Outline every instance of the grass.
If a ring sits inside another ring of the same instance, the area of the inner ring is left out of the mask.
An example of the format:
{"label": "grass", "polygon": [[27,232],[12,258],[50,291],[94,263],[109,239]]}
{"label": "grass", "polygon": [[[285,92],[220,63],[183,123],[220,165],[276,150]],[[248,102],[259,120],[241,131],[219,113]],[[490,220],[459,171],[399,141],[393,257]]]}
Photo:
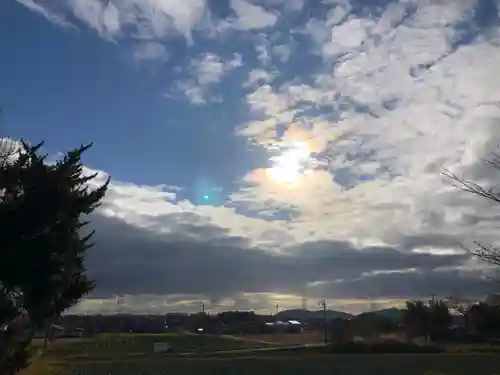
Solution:
{"label": "grass", "polygon": [[429,374],[466,375],[492,375],[500,373],[500,359],[492,355],[463,355],[434,355],[341,355],[317,357],[253,357],[232,359],[198,358],[181,359],[177,358],[165,359],[150,359],[111,361],[87,361],[61,365],[53,365],[51,369],[36,373],[36,375],[165,375],[195,374],[206,375],[212,374],[223,375],[265,375],[269,374],[278,375],[310,374],[321,375],[348,374],[356,375],[389,374],[422,375]]}
{"label": "grass", "polygon": [[91,339],[61,340],[55,342],[51,349],[50,354],[52,357],[63,358],[78,358],[109,357],[153,354],[153,346],[155,342],[168,342],[173,348],[175,353],[239,349],[261,347],[266,344],[243,340],[235,340],[215,335],[198,335],[173,333],[171,334],[124,334],[119,337],[115,337],[112,335],[101,335]]}
{"label": "grass", "polygon": [[177,351],[197,351],[200,343],[198,336],[181,334],[159,334],[149,335],[127,334],[118,339],[111,336],[102,335],[92,339],[56,341],[44,357],[40,358],[31,366],[23,371],[20,375],[180,375],[188,374],[247,375],[297,375],[301,374],[330,375],[340,374],[361,375],[383,374],[426,375],[500,375],[500,356],[493,354],[471,353],[419,354],[320,354],[312,352],[298,352],[250,353],[227,356],[210,357],[209,350],[227,350],[251,346],[255,347],[256,343],[206,335],[204,339],[205,356],[175,357],[152,353],[153,342],[164,341],[171,343]]}

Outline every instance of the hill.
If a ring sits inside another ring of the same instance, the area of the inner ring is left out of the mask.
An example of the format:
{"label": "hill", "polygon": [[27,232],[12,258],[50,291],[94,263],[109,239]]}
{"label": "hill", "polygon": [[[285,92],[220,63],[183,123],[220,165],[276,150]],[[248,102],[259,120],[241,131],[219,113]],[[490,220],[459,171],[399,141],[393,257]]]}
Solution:
{"label": "hill", "polygon": [[[322,310],[314,311],[299,309],[291,309],[282,311],[275,315],[275,318],[282,320],[311,320],[322,319],[324,318]],[[397,308],[386,308],[388,309],[383,309],[359,314],[358,316],[368,316],[373,315],[391,320],[395,322],[401,322],[403,319],[404,310]],[[335,319],[347,319],[353,315],[344,312],[332,310],[327,310],[326,314],[328,320]]]}

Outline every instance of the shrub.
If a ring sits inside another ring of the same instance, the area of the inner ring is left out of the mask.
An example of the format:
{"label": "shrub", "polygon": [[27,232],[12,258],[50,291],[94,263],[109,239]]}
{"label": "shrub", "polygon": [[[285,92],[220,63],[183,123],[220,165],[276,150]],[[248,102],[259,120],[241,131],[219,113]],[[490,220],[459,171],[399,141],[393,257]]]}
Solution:
{"label": "shrub", "polygon": [[24,338],[17,337],[18,333],[13,333],[11,334],[5,334],[3,340],[7,347],[2,349],[5,351],[2,354],[2,360],[0,364],[0,373],[7,375],[16,373],[28,365],[28,361],[31,355],[29,347],[30,342],[30,338]]}

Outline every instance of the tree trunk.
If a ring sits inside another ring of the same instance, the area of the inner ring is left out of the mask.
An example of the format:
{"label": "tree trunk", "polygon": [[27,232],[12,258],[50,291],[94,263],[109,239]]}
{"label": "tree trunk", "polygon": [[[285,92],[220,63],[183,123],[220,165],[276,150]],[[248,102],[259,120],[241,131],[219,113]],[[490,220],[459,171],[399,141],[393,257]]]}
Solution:
{"label": "tree trunk", "polygon": [[44,343],[43,352],[45,352],[47,347],[48,339],[50,332],[52,319],[48,318],[50,319],[46,319],[45,324],[45,328]]}

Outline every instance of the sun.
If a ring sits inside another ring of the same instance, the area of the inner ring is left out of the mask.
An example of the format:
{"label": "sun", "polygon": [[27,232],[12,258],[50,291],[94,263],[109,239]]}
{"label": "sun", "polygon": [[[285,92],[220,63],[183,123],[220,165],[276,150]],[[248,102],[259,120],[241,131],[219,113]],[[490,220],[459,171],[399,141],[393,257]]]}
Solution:
{"label": "sun", "polygon": [[303,142],[297,142],[288,147],[278,156],[272,158],[271,161],[274,165],[266,170],[266,174],[270,180],[282,186],[289,188],[293,188],[298,186],[303,176],[302,172],[308,160],[311,153],[307,143]]}

